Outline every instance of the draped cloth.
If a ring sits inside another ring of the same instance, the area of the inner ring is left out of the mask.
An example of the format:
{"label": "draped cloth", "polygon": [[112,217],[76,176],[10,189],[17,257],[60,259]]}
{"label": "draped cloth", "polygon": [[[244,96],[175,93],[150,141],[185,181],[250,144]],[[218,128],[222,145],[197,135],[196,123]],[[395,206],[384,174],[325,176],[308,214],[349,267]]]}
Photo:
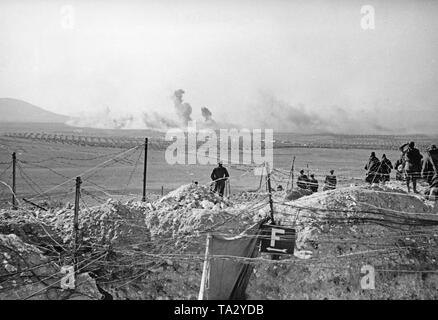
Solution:
{"label": "draped cloth", "polygon": [[[250,231],[252,232],[245,235],[229,238],[211,234],[208,249],[208,257],[207,286],[203,299],[212,300],[246,300],[245,292],[251,275],[253,270],[253,266],[239,257],[253,258],[258,255],[258,237],[260,233],[260,223]],[[214,257],[219,255],[227,257]]]}

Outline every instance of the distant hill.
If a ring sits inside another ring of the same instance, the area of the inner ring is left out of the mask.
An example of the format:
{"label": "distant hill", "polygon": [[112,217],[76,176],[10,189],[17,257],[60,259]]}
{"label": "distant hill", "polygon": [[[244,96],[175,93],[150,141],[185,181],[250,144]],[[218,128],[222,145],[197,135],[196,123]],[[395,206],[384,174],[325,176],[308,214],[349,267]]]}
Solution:
{"label": "distant hill", "polygon": [[0,98],[0,122],[20,122],[31,123],[29,122],[38,123],[65,123],[70,117],[58,114],[48,111],[24,101],[16,99],[8,98]]}

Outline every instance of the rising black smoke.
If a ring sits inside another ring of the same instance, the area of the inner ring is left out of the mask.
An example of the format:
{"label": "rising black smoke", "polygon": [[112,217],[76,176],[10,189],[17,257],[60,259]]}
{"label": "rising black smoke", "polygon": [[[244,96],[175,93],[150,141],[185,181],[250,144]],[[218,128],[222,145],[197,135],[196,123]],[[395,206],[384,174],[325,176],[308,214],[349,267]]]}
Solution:
{"label": "rising black smoke", "polygon": [[216,122],[217,121],[213,120],[212,113],[207,107],[202,107],[201,109],[201,113],[204,119],[204,126],[211,128],[216,128],[217,126]]}
{"label": "rising black smoke", "polygon": [[185,92],[185,91],[181,89],[174,91],[173,99],[177,117],[178,117],[180,123],[183,127],[187,126],[187,123],[192,120],[191,116],[192,110],[192,106],[188,103],[183,101],[183,96]]}

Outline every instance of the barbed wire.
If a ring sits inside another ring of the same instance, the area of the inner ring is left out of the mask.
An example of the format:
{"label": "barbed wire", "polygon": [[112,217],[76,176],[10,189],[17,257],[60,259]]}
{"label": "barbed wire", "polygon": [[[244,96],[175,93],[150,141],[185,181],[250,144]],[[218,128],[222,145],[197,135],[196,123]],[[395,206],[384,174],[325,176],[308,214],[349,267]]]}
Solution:
{"label": "barbed wire", "polygon": [[[27,176],[20,165],[17,165],[17,166],[20,176],[23,180],[29,187],[33,192],[39,195],[41,195],[43,191],[42,190],[38,184],[37,184]],[[47,199],[51,199],[49,198],[51,197],[42,195],[42,197],[44,197]],[[33,183],[36,187],[36,188],[31,184]],[[35,189],[38,188],[39,190]]]}
{"label": "barbed wire", "polygon": [[32,161],[26,160],[28,162],[34,164],[38,164],[40,163],[49,161],[59,159],[74,161],[90,161],[103,158],[110,156],[112,156],[117,154],[120,152],[112,152],[114,153],[109,153],[92,157],[86,158],[77,158],[61,156],[52,157],[36,161]]}
{"label": "barbed wire", "polygon": [[8,170],[12,167],[12,163],[9,163],[11,164],[0,173],[0,177],[8,171],[6,170]]}
{"label": "barbed wire", "polygon": [[[48,286],[33,293],[19,300],[27,300],[32,297],[47,290],[56,285],[63,280],[61,278]],[[103,258],[107,255],[107,252],[105,252],[96,259],[81,267],[74,271],[78,272],[82,270],[91,264]],[[57,275],[59,275],[59,272],[57,272],[52,275],[44,279],[44,281],[45,281],[54,277]],[[91,260],[91,256],[90,258],[87,260]]]}
{"label": "barbed wire", "polygon": [[125,187],[125,191],[131,182],[133,176],[137,169],[139,161],[140,161],[141,157],[143,154],[144,150],[142,149],[140,153],[139,151],[139,155],[135,163],[134,167],[129,176],[128,181]]}
{"label": "barbed wire", "polygon": [[[438,225],[438,220],[420,218],[395,215],[393,215],[383,212],[377,212],[359,209],[357,210],[330,209],[326,208],[318,208],[302,206],[286,203],[282,203],[281,205],[293,207],[297,209],[310,211],[315,213],[319,212],[342,213],[348,213],[352,214],[365,213],[373,215],[377,215],[380,217],[362,217],[354,216],[342,217],[324,216],[320,216],[319,219],[328,220],[326,221],[341,223],[365,223],[390,224],[402,226],[413,226],[432,227]],[[283,212],[281,213],[285,215],[297,215],[297,213]]]}
{"label": "barbed wire", "polygon": [[[122,152],[117,155],[113,158],[105,161],[91,168],[87,169],[74,177],[68,178],[70,177],[65,177],[67,180],[55,186],[48,189],[41,194],[47,194],[47,193],[56,189],[75,179],[75,177],[79,176],[83,176],[85,174],[93,171],[96,170],[103,165],[111,161],[115,158],[125,154],[137,148],[139,146],[132,148]],[[30,200],[34,198],[35,197],[31,197]]]}

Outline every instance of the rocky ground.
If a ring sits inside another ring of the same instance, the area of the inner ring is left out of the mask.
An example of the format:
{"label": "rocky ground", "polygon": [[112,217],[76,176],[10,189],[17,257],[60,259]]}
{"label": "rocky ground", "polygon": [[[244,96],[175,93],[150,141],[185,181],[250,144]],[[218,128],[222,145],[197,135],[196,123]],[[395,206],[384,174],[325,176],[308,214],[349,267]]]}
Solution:
{"label": "rocky ground", "polygon": [[[199,288],[206,235],[209,232],[231,235],[238,235],[253,224],[269,215],[267,194],[246,192],[222,200],[204,186],[189,184],[180,187],[161,198],[144,203],[136,201],[122,203],[110,199],[102,205],[90,207],[83,204],[79,215],[80,229],[78,243],[76,288],[61,289],[62,266],[73,265],[72,243],[73,207],[68,204],[45,211],[28,207],[0,211],[0,299],[196,299]],[[353,186],[299,197],[277,191],[274,196],[274,210],[277,223],[294,227],[297,231],[296,254],[276,260],[264,255],[253,261],[254,269],[247,291],[248,299],[421,299],[438,297],[438,264],[437,259],[438,223],[436,203],[426,201],[419,195],[407,195],[400,184],[395,182],[381,187]],[[363,265],[372,265],[376,270],[375,290],[364,290],[360,288],[361,269]]]}

